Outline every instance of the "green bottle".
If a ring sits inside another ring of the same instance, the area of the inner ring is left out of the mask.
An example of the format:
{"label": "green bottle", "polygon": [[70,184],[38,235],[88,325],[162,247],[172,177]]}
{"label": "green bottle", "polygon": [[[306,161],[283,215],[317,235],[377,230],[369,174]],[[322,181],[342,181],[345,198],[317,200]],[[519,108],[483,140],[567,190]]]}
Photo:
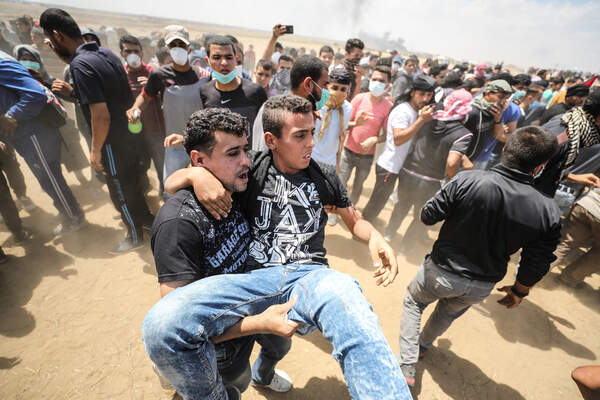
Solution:
{"label": "green bottle", "polygon": [[142,130],[142,123],[140,118],[139,117],[138,110],[134,110],[134,119],[137,121],[133,123],[128,123],[128,127],[129,131],[133,134],[139,134]]}

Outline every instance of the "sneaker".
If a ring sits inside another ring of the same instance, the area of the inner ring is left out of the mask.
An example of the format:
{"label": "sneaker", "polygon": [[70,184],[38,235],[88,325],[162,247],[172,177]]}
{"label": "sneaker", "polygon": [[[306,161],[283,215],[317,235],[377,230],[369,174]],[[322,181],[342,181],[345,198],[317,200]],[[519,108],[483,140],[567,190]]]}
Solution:
{"label": "sneaker", "polygon": [[414,364],[401,364],[400,367],[405,379],[408,386],[412,388],[415,385],[416,369]]}
{"label": "sneaker", "polygon": [[128,235],[124,240],[119,243],[116,247],[109,251],[109,254],[117,255],[120,254],[137,249],[141,248],[145,245],[142,241],[138,241],[138,242],[134,244],[132,240]]}
{"label": "sneaker", "polygon": [[337,224],[338,220],[338,216],[335,214],[330,214],[328,217],[327,225],[333,226]]}
{"label": "sneaker", "polygon": [[21,232],[17,233],[19,234],[14,235],[14,243],[18,245],[22,244],[24,242],[32,237],[32,231],[26,228],[22,228]]}
{"label": "sneaker", "polygon": [[239,390],[235,387],[233,386],[229,386],[225,388],[227,395],[228,400],[241,400],[241,394]]}
{"label": "sneaker", "polygon": [[292,380],[284,370],[275,369],[273,377],[270,384],[266,385],[258,383],[252,379],[252,385],[258,387],[262,387],[270,389],[276,392],[283,393],[290,391],[292,387]]}
{"label": "sneaker", "polygon": [[82,217],[75,221],[61,223],[54,228],[52,232],[53,235],[56,236],[78,231],[87,223],[84,217]]}
{"label": "sneaker", "polygon": [[37,207],[28,196],[22,196],[17,199],[17,204],[19,208],[29,212],[37,208]]}

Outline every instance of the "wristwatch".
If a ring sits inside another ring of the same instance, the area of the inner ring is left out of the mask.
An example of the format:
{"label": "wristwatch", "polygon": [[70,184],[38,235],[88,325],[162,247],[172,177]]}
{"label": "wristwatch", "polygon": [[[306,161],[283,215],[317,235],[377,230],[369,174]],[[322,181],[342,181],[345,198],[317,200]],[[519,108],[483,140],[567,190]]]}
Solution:
{"label": "wristwatch", "polygon": [[516,296],[522,299],[523,298],[527,296],[528,296],[529,292],[525,293],[523,293],[519,292],[516,288],[517,287],[513,285],[511,288],[511,290],[515,296]]}

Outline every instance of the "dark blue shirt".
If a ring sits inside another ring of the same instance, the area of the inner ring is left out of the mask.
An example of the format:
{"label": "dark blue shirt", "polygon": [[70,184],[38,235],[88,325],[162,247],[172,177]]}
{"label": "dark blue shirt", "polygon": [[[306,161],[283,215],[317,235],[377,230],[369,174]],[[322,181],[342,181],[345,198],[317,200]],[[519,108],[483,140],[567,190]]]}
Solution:
{"label": "dark blue shirt", "polygon": [[89,104],[106,103],[111,119],[109,131],[106,142],[110,143],[116,140],[122,140],[133,137],[128,131],[125,111],[133,105],[133,98],[124,67],[118,57],[108,49],[98,46],[96,42],[88,42],[78,47],[70,63],[70,69],[73,77],[75,93],[80,103],[87,122],[91,127],[91,117]]}

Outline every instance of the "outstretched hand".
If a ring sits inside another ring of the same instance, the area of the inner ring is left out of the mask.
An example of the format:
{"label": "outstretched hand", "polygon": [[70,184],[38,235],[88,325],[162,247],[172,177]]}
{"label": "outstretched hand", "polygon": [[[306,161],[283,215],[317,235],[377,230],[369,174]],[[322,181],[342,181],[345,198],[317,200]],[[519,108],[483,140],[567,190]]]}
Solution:
{"label": "outstretched hand", "polygon": [[376,278],[376,285],[386,287],[394,281],[398,273],[398,266],[395,253],[382,237],[380,242],[379,239],[373,248],[369,241],[369,246],[374,263],[375,271],[372,277]]}

